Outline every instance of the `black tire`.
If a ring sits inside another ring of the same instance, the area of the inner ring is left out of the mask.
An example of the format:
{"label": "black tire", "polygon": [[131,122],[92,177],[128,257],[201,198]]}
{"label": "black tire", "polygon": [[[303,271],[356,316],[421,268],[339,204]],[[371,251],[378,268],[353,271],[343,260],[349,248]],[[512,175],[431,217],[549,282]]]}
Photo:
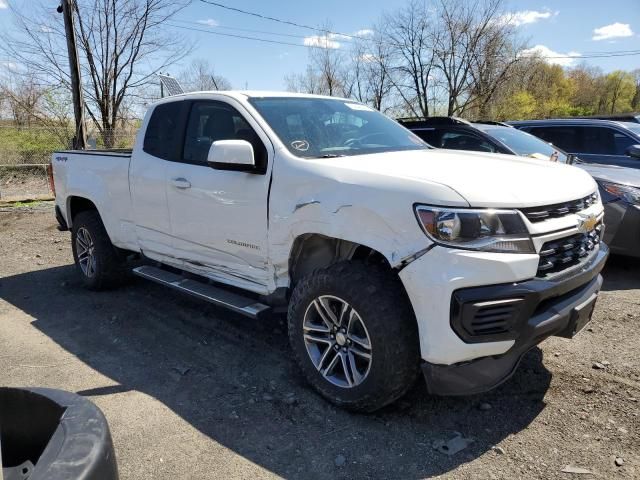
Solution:
{"label": "black tire", "polygon": [[[84,286],[92,290],[100,290],[114,287],[123,279],[123,262],[117,250],[112,244],[101,220],[99,213],[95,210],[81,211],[74,217],[71,238],[73,255],[77,271],[81,276]],[[78,257],[79,253],[78,239],[79,231],[81,236],[87,232],[93,244],[93,271],[88,273],[83,267]]]}
{"label": "black tire", "polygon": [[[411,305],[398,277],[384,267],[349,261],[339,263],[313,273],[302,279],[294,288],[288,311],[288,330],[290,343],[299,366],[310,384],[324,397],[336,405],[353,411],[372,412],[398,399],[412,387],[419,373],[419,340],[416,321]],[[370,340],[371,360],[363,381],[348,388],[336,385],[322,375],[312,360],[304,336],[303,325],[307,309],[315,308],[313,301],[321,296],[337,297],[347,303],[355,310],[365,327]]]}

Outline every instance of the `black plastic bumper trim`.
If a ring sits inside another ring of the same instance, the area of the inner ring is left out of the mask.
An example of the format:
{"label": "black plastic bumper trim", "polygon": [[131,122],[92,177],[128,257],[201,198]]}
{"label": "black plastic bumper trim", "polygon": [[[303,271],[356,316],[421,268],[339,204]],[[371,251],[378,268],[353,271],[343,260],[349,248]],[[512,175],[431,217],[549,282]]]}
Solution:
{"label": "black plastic bumper trim", "polygon": [[[600,244],[599,248],[587,262],[571,270],[547,279],[534,279],[522,282],[481,287],[464,288],[454,291],[451,302],[451,326],[455,333],[466,343],[480,343],[511,340],[517,340],[525,330],[525,324],[531,317],[548,308],[556,301],[560,301],[564,295],[568,295],[597,276],[603,268],[609,253],[608,247],[604,244]],[[474,334],[472,323],[478,310],[477,305],[483,303],[497,302],[512,299],[518,299],[517,306],[504,332],[482,335]]]}
{"label": "black plastic bumper trim", "polygon": [[[602,277],[600,273],[608,256],[608,249],[603,243],[595,257],[578,272],[561,280],[557,277],[553,280],[532,280],[515,284],[473,288],[464,290],[473,293],[497,294],[499,298],[512,298],[518,295],[528,295],[537,300],[532,311],[514,330],[515,342],[509,351],[499,356],[484,357],[467,362],[450,365],[443,365],[424,362],[422,368],[429,392],[438,395],[465,395],[481,393],[493,389],[510,378],[515,371],[523,355],[528,351],[550,336],[573,337],[572,323],[577,307],[593,304],[602,284]],[[485,301],[496,297],[484,296]]]}

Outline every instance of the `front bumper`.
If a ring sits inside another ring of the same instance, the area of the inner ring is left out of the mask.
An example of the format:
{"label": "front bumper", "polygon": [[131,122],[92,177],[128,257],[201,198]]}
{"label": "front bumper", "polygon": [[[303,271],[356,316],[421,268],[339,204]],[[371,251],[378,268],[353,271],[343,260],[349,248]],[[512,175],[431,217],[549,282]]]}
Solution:
{"label": "front bumper", "polygon": [[[476,341],[493,343],[511,340],[513,344],[505,353],[447,365],[429,362],[422,363],[429,393],[444,395],[456,395],[480,393],[494,388],[509,378],[514,372],[524,354],[549,336],[573,337],[578,314],[582,324],[587,321],[602,283],[601,271],[606,261],[609,251],[605,244],[601,244],[599,249],[592,258],[578,269],[548,280],[537,279],[492,286],[466,288],[455,291],[452,297],[452,310],[451,327],[464,342],[475,345]],[[471,306],[515,299],[519,301],[508,331],[474,338],[468,327],[468,318],[475,310]]]}
{"label": "front bumper", "polygon": [[604,204],[606,226],[604,240],[610,248],[612,253],[640,258],[640,206],[632,205],[620,200]]}

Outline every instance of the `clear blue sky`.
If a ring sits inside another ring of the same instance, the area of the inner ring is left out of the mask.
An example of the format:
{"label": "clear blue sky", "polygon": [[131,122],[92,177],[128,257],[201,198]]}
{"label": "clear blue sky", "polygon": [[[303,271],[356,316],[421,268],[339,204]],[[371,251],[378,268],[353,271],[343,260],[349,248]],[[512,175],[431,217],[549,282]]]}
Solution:
{"label": "clear blue sky", "polygon": [[[297,44],[293,45],[266,44],[254,41],[220,36],[168,27],[196,41],[197,46],[191,57],[207,59],[215,68],[218,74],[226,76],[235,88],[266,89],[284,89],[284,74],[302,71],[307,63],[308,49],[303,47],[304,37],[314,35],[313,31],[248,16],[194,0],[191,5],[178,15],[174,24],[217,32],[261,37]],[[521,36],[532,46],[541,46],[551,51],[550,56],[617,50],[640,50],[640,0],[512,0],[507,3],[511,12],[521,12],[517,17]],[[219,0],[221,3],[306,25],[320,26],[329,21],[334,31],[352,34],[358,31],[372,28],[382,13],[403,6],[406,0],[325,0],[321,2],[311,2],[300,0],[261,1],[257,0]],[[607,71],[640,68],[640,55],[635,56],[584,60]],[[0,0],[0,28],[10,28],[9,10],[1,8],[4,2]],[[251,29],[293,35],[289,37],[237,31],[230,28]],[[348,39],[333,39],[341,44],[341,48],[348,48]],[[175,66],[170,73],[177,74],[181,68]],[[565,65],[572,60],[560,59]]]}

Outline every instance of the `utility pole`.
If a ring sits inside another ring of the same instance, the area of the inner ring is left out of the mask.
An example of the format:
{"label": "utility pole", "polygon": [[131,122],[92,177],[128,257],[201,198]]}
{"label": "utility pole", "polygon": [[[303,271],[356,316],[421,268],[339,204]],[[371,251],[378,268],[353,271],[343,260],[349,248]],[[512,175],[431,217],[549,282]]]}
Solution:
{"label": "utility pole", "polygon": [[58,8],[58,13],[63,13],[68,53],[71,81],[72,97],[74,110],[75,124],[75,135],[73,141],[73,149],[86,149],[87,142],[86,137],[86,130],[84,112],[84,102],[83,98],[80,67],[77,48],[74,24],[74,8],[75,0],[61,0],[61,4]]}

